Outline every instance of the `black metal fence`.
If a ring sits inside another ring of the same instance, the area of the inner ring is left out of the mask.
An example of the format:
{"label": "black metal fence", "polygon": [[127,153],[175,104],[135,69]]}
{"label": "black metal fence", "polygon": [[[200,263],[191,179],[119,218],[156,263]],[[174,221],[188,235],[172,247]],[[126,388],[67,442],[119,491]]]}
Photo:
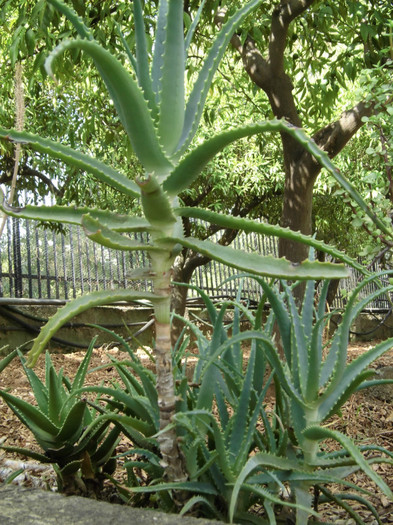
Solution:
{"label": "black metal fence", "polygon": [[[148,263],[143,252],[123,252],[111,250],[90,241],[79,227],[65,225],[62,234],[49,230],[35,221],[13,218],[8,218],[4,232],[0,240],[0,298],[50,300],[67,300],[95,290],[123,288],[130,287],[145,290],[149,289],[149,283],[145,281],[137,281],[128,279],[132,269],[145,267]],[[203,289],[212,297],[235,297],[240,283],[236,280],[227,280],[238,272],[214,261],[198,268],[194,273],[192,283]],[[277,241],[270,237],[263,237],[251,234],[240,234],[233,243],[233,247],[249,252],[277,255]],[[362,276],[353,270],[349,278],[341,281],[335,306],[341,307],[348,291],[354,288]],[[262,293],[255,280],[249,279],[243,283],[242,296],[256,302]],[[385,296],[369,305],[375,309],[388,309],[388,302]],[[188,296],[194,297],[198,294],[191,289]],[[143,234],[137,233],[134,238],[143,239]],[[369,292],[373,289],[371,284],[364,292]]]}

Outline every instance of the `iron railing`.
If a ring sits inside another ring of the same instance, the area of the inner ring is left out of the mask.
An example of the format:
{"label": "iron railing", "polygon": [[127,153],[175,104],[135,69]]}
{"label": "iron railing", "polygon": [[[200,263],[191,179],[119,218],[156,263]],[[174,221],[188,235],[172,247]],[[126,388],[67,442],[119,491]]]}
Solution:
{"label": "iron railing", "polygon": [[[64,224],[62,233],[51,230],[34,221],[15,218],[8,218],[3,235],[0,239],[0,299],[27,299],[47,302],[72,299],[90,291],[131,287],[143,290],[149,289],[149,283],[143,280],[135,282],[128,277],[133,269],[147,266],[146,254],[139,252],[122,252],[108,249],[90,241],[79,227]],[[237,271],[213,261],[206,265],[197,268],[193,276],[192,283],[203,289],[211,298],[236,297],[239,287],[239,280],[229,279],[238,273]],[[263,237],[252,234],[239,234],[231,246],[249,252],[277,255],[277,240],[271,237]],[[359,272],[352,270],[350,277],[340,282],[339,291],[335,303],[335,307],[342,307],[348,292],[353,289],[362,278]],[[260,299],[261,289],[254,279],[246,279],[242,286],[242,297],[252,302]],[[382,296],[369,305],[370,309],[385,310],[389,308],[389,302],[387,297]],[[371,292],[376,286],[371,284],[364,289],[364,294]],[[196,291],[189,290],[189,297],[197,297]],[[134,238],[142,240],[144,234],[137,233]]]}

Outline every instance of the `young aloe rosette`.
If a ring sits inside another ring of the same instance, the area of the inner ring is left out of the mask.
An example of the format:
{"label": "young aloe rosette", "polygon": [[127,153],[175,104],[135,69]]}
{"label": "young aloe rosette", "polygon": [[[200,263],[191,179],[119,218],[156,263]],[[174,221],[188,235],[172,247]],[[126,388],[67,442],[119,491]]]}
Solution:
{"label": "young aloe rosette", "polygon": [[[348,364],[347,355],[350,328],[354,320],[370,301],[382,294],[388,294],[393,290],[393,286],[380,287],[378,280],[382,273],[364,279],[351,294],[337,329],[328,341],[324,341],[325,329],[332,314],[327,314],[325,310],[329,281],[323,282],[316,303],[315,298],[315,283],[308,280],[300,314],[293,296],[293,289],[285,282],[281,282],[281,289],[277,286],[271,286],[264,280],[256,278],[263,290],[269,303],[280,334],[282,354],[266,333],[255,334],[255,339],[261,339],[264,351],[275,373],[277,380],[287,399],[289,410],[287,419],[282,421],[289,432],[291,441],[284,457],[276,457],[260,452],[250,459],[237,479],[232,493],[231,514],[233,518],[236,508],[236,501],[240,490],[251,490],[260,491],[260,485],[268,482],[271,472],[281,481],[289,484],[293,499],[298,506],[296,510],[296,525],[307,523],[312,507],[310,487],[316,486],[326,499],[334,501],[350,512],[358,523],[362,523],[360,516],[346,503],[351,497],[365,505],[377,517],[377,511],[361,494],[366,492],[345,479],[358,470],[363,470],[388,498],[393,498],[393,492],[371,466],[375,463],[393,463],[393,453],[379,447],[358,447],[344,434],[325,426],[327,419],[338,412],[347,399],[357,390],[374,384],[367,379],[376,374],[368,366],[393,347],[393,337],[377,345]],[[359,494],[332,494],[326,487],[330,482],[348,487]],[[324,452],[319,443],[332,438],[342,447],[340,451],[333,453]],[[372,280],[376,280],[376,290],[363,298],[361,292]],[[384,454],[367,459],[362,452],[373,449]],[[313,501],[315,509],[319,501]]]}
{"label": "young aloe rosette", "polygon": [[111,459],[119,440],[120,431],[116,428],[108,431],[109,421],[99,421],[99,412],[89,407],[87,400],[78,396],[78,392],[83,386],[94,346],[93,340],[72,381],[63,375],[62,369],[57,373],[48,352],[45,361],[45,382],[42,382],[32,369],[27,367],[23,355],[19,352],[21,363],[31,387],[36,401],[36,406],[0,389],[0,396],[20,420],[33,434],[43,453],[39,453],[26,448],[2,446],[3,449],[30,457],[44,463],[51,463],[56,471],[59,490],[67,492],[86,492],[90,480],[100,481],[104,472],[110,473],[114,470],[115,462]]}
{"label": "young aloe rosette", "polygon": [[[46,0],[55,8],[65,15],[75,28],[78,38],[61,42],[50,54],[46,62],[47,71],[51,76],[53,63],[67,50],[79,49],[91,58],[104,83],[135,154],[143,167],[144,175],[136,178],[124,166],[124,171],[117,170],[90,156],[66,146],[30,133],[0,128],[0,138],[19,143],[38,152],[63,161],[70,166],[92,175],[102,184],[106,184],[127,196],[141,199],[143,217],[120,215],[112,212],[86,208],[27,206],[21,209],[8,207],[4,201],[0,205],[1,209],[12,216],[81,225],[92,240],[110,248],[127,251],[144,250],[150,257],[150,266],[144,270],[144,277],[152,279],[153,293],[138,293],[126,290],[97,292],[75,300],[60,310],[41,331],[28,356],[28,366],[32,366],[56,330],[71,317],[93,306],[119,301],[149,301],[155,307],[157,384],[160,412],[160,429],[167,427],[175,411],[175,398],[171,363],[170,314],[171,269],[174,259],[182,247],[190,248],[221,262],[256,275],[290,279],[342,278],[348,274],[343,265],[307,261],[297,266],[288,261],[248,253],[183,235],[181,220],[182,215],[197,216],[197,211],[178,207],[179,196],[202,172],[207,163],[226,146],[232,142],[262,132],[288,133],[301,143],[351,193],[351,189],[323,152],[302,131],[281,120],[275,120],[248,125],[221,133],[192,148],[192,141],[196,134],[212,80],[232,35],[246,17],[261,4],[261,0],[249,0],[229,18],[218,32],[186,100],[184,83],[188,48],[204,5],[203,1],[184,40],[183,0],[159,0],[152,58],[149,54],[141,0],[134,0],[135,50],[130,50],[123,36],[125,54],[129,60],[125,65],[95,41],[93,35],[73,9],[60,0]],[[161,432],[159,438],[161,451],[169,479],[177,480],[186,478],[176,440],[176,433],[168,427],[168,433]],[[228,216],[224,218],[229,227],[293,238],[293,232],[277,227],[273,230]],[[296,234],[296,239],[334,254],[343,261],[344,255],[307,237]],[[149,233],[149,242],[136,242],[127,235],[137,230]],[[219,217],[206,215],[205,219],[216,221]]]}

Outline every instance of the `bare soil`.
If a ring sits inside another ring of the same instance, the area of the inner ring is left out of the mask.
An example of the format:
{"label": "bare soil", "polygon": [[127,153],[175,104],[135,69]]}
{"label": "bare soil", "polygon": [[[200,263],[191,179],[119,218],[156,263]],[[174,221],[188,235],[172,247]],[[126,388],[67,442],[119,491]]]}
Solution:
{"label": "bare soil", "polygon": [[[383,395],[378,392],[363,390],[353,395],[344,406],[340,416],[336,416],[328,423],[330,428],[338,430],[346,434],[358,444],[377,444],[393,452],[393,396]],[[0,482],[4,481],[11,473],[19,468],[24,468],[24,472],[13,481],[21,485],[45,486],[55,490],[55,477],[52,469],[44,468],[25,458],[0,450]],[[32,435],[20,422],[4,402],[0,398],[0,444],[29,448],[39,451]],[[20,363],[15,359],[0,375],[0,389],[6,389],[11,393],[33,403],[34,398]],[[110,380],[116,376],[107,354],[123,357],[117,348],[109,350],[104,347],[94,351],[90,368],[107,366],[88,375],[86,384],[96,385],[102,382],[109,384]],[[389,501],[364,474],[358,473],[352,476],[351,481],[372,492],[373,496],[369,499],[378,511],[380,521],[385,524],[393,524],[393,502]],[[52,359],[57,369],[62,367],[66,376],[72,379],[84,355],[83,351],[70,354],[54,353]],[[344,512],[330,505],[320,508],[324,517],[338,524],[352,524],[356,522]],[[376,465],[375,470],[393,490],[393,465]],[[351,343],[348,353],[348,359],[352,360],[377,343]],[[377,523],[368,510],[354,502],[350,502],[367,524]],[[393,367],[393,349],[375,363],[374,367]],[[44,359],[40,358],[35,370],[38,375],[43,376]],[[129,443],[125,440],[119,444],[118,453],[128,451]],[[337,444],[326,442],[325,447],[333,450]],[[119,477],[123,474],[120,468]]]}

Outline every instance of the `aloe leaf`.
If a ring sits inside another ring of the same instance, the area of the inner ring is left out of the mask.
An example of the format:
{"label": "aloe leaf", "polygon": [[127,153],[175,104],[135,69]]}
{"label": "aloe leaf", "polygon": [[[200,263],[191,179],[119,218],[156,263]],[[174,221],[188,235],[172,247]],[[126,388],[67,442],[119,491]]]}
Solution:
{"label": "aloe leaf", "polygon": [[[334,493],[330,491],[325,487],[319,486],[320,491],[324,494],[327,499],[332,501],[347,511],[348,514],[360,525],[364,525],[364,522],[360,515],[357,514],[351,506],[346,504],[344,500],[348,499],[353,500],[368,508],[369,510],[377,520],[378,525],[383,525],[378,512],[375,508],[369,501],[359,495],[347,493]],[[354,488],[358,490],[358,487],[354,487]]]}
{"label": "aloe leaf", "polygon": [[112,99],[120,119],[128,135],[135,153],[147,171],[160,173],[169,169],[173,166],[163,152],[158,141],[149,108],[141,90],[137,83],[119,61],[106,50],[93,41],[81,40],[72,40],[63,42],[52,51],[46,62],[47,73],[51,74],[51,67],[54,59],[68,49],[76,48],[85,51],[93,60],[105,84]]}
{"label": "aloe leaf", "polygon": [[[134,0],[133,3],[135,26],[135,34],[136,60],[134,66],[135,67],[139,85],[142,89],[145,97],[152,112],[153,116],[157,115],[157,109],[155,97],[152,86],[152,81],[150,76],[149,63],[149,57],[147,47],[145,28],[144,19],[140,0]],[[126,44],[127,48],[129,47],[123,37],[123,44]]]}
{"label": "aloe leaf", "polygon": [[187,148],[196,132],[203,110],[205,103],[214,75],[225,52],[225,50],[236,29],[247,16],[251,12],[262,3],[262,0],[252,0],[234,14],[223,26],[215,40],[204,62],[186,105],[185,119],[183,133],[178,148],[182,153]]}
{"label": "aloe leaf", "polygon": [[52,460],[46,456],[37,452],[22,447],[4,446],[0,446],[0,449],[3,450],[19,454],[23,456],[26,456],[36,460],[44,464],[53,462],[53,460]]}
{"label": "aloe leaf", "polygon": [[153,90],[156,96],[157,103],[159,103],[160,98],[159,97],[161,90],[161,82],[164,59],[165,42],[166,32],[166,23],[169,6],[168,0],[160,0],[158,8],[158,13],[154,43],[153,57],[151,69],[152,83]]}
{"label": "aloe leaf", "polygon": [[188,217],[202,220],[227,228],[237,229],[249,233],[257,233],[263,235],[270,235],[275,237],[284,238],[297,241],[329,254],[333,257],[354,268],[364,275],[370,274],[364,266],[337,249],[311,237],[289,229],[278,226],[243,218],[222,214],[199,208],[189,207],[180,207],[175,209],[175,213],[182,217]]}
{"label": "aloe leaf", "polygon": [[218,495],[217,491],[212,485],[208,483],[188,481],[182,482],[173,482],[161,483],[153,484],[149,486],[143,486],[127,487],[126,490],[131,493],[146,493],[166,491],[170,490],[174,490],[194,492],[214,495]]}
{"label": "aloe leaf", "polygon": [[[300,318],[299,312],[290,289],[285,283],[282,283],[286,293],[291,321],[291,342],[292,358],[293,360],[291,366],[295,386],[299,385],[304,397],[306,397],[306,388],[309,371],[309,369],[307,342],[304,331],[303,314]],[[310,396],[314,397],[314,392],[312,392]],[[315,283],[311,280],[312,285]],[[305,401],[309,401],[307,397]]]}
{"label": "aloe leaf", "polygon": [[87,237],[99,244],[115,250],[130,251],[138,251],[142,250],[149,251],[162,251],[158,246],[147,244],[141,241],[137,241],[112,230],[103,225],[96,219],[87,214],[82,217],[82,226]]}
{"label": "aloe leaf", "polygon": [[60,418],[61,409],[63,405],[63,399],[64,390],[63,388],[60,373],[58,377],[50,359],[49,352],[47,352],[46,359],[50,362],[49,371],[46,380],[48,391],[48,400],[47,413],[48,417],[58,425],[61,423]]}
{"label": "aloe leaf", "polygon": [[319,440],[332,439],[340,443],[346,450],[359,466],[370,478],[389,498],[393,499],[393,493],[391,490],[379,475],[371,468],[369,464],[363,456],[358,448],[348,437],[341,433],[324,427],[316,426],[311,426],[304,430],[304,438],[312,440]]}
{"label": "aloe leaf", "polygon": [[67,442],[71,444],[75,443],[79,439],[82,434],[84,427],[84,414],[86,410],[87,405],[85,400],[80,400],[71,408],[66,417],[56,437],[57,443]]}
{"label": "aloe leaf", "polygon": [[242,388],[236,409],[233,415],[233,424],[230,441],[229,442],[229,452],[232,456],[234,461],[240,455],[244,446],[243,440],[247,431],[249,415],[249,410],[251,393],[255,362],[255,351],[250,353],[245,379],[242,384]]}
{"label": "aloe leaf", "polygon": [[113,427],[110,431],[106,438],[96,451],[91,455],[91,461],[99,466],[105,464],[112,456],[119,441],[120,427]]}
{"label": "aloe leaf", "polygon": [[260,275],[293,280],[300,279],[320,279],[343,278],[348,276],[348,272],[343,265],[305,261],[300,264],[294,264],[283,258],[279,259],[271,256],[263,256],[234,249],[228,246],[222,246],[207,240],[201,240],[190,237],[185,238],[168,238],[181,245],[194,250],[215,260],[240,270]]}
{"label": "aloe leaf", "polygon": [[74,393],[78,389],[82,387],[84,383],[88,368],[92,355],[94,349],[94,345],[96,340],[98,336],[93,338],[84,357],[79,366],[76,373],[70,390],[70,394]]}
{"label": "aloe leaf", "polygon": [[38,206],[28,205],[22,208],[8,206],[3,193],[0,188],[0,209],[8,215],[19,218],[29,219],[50,222],[57,222],[82,226],[82,217],[87,214],[99,221],[106,227],[114,231],[123,232],[142,232],[150,230],[150,225],[146,219],[138,217],[131,217],[127,215],[116,214],[109,211],[97,210],[99,209],[84,207],[60,206],[56,205],[52,206]]}
{"label": "aloe leaf", "polygon": [[60,0],[47,0],[49,4],[50,4],[67,17],[67,18],[72,24],[78,33],[81,38],[85,38],[89,40],[93,40],[93,36],[89,28],[84,24],[83,20],[75,11]]}
{"label": "aloe leaf", "polygon": [[0,138],[18,143],[26,144],[35,150],[66,162],[67,164],[88,172],[95,176],[98,180],[110,186],[124,194],[131,197],[137,197],[140,193],[138,186],[124,174],[114,169],[95,158],[66,146],[46,138],[42,138],[34,134],[7,129],[0,127]]}
{"label": "aloe leaf", "polygon": [[187,57],[188,51],[193,37],[197,26],[199,22],[205,3],[206,0],[202,0],[199,7],[197,12],[187,32],[187,33],[184,45],[185,52],[185,56]]}
{"label": "aloe leaf", "polygon": [[0,374],[8,365],[18,354],[18,349],[15,349],[12,351],[5,357],[0,361]]}
{"label": "aloe leaf", "polygon": [[155,176],[149,175],[146,179],[138,181],[138,183],[141,189],[141,198],[145,217],[152,226],[162,231],[166,231],[168,227],[170,232],[177,219],[173,212],[172,206],[169,198]]}
{"label": "aloe leaf", "polygon": [[48,393],[47,388],[38,377],[33,370],[26,366],[26,361],[24,357],[20,351],[19,356],[25,373],[28,380],[33,391],[34,397],[37,403],[39,408],[43,413],[47,413],[48,401]]}
{"label": "aloe leaf", "polygon": [[75,316],[85,311],[90,308],[106,304],[111,304],[120,301],[125,301],[129,302],[141,300],[147,300],[152,302],[161,301],[164,299],[152,293],[126,290],[107,290],[94,292],[88,295],[80,297],[67,304],[62,308],[58,310],[55,314],[41,330],[32,347],[28,354],[27,364],[28,368],[34,366],[38,358],[51,338],[64,324]]}
{"label": "aloe leaf", "polygon": [[53,441],[53,436],[58,433],[58,429],[54,423],[40,410],[36,407],[25,401],[4,391],[0,390],[0,395],[17,416],[36,436],[43,440]]}
{"label": "aloe leaf", "polygon": [[[378,358],[388,351],[393,347],[393,337],[377,345],[360,356],[346,366],[340,378],[340,382],[333,388],[329,385],[328,389],[322,394],[320,398],[319,413],[320,417],[325,418],[331,411],[343,394],[353,385],[355,391],[359,386],[359,380],[364,373],[368,374],[366,368]],[[363,380],[366,378],[363,375]]]}
{"label": "aloe leaf", "polygon": [[197,424],[206,428],[206,432],[213,434],[215,449],[218,453],[220,467],[226,478],[227,482],[234,482],[235,475],[231,467],[228,451],[225,445],[222,431],[219,427],[214,415],[209,411],[196,409],[197,410],[192,410],[182,414],[176,414],[175,417],[176,421],[181,421],[182,418],[191,418],[193,415]]}
{"label": "aloe leaf", "polygon": [[323,364],[321,372],[320,385],[323,386],[330,378],[330,383],[326,393],[332,392],[340,382],[344,369],[345,371],[349,332],[352,322],[365,306],[375,298],[384,293],[388,293],[393,290],[393,286],[380,288],[370,294],[365,298],[356,303],[356,300],[361,290],[369,283],[376,279],[381,275],[386,274],[390,275],[390,272],[381,272],[377,274],[366,278],[354,289],[350,296],[341,322],[337,330],[332,339],[328,355]]}
{"label": "aloe leaf", "polygon": [[184,122],[184,82],[185,66],[184,43],[183,16],[183,0],[169,0],[165,19],[162,64],[162,68],[160,72],[159,101],[159,118],[157,131],[161,144],[169,156],[173,153],[178,143],[182,133]]}

